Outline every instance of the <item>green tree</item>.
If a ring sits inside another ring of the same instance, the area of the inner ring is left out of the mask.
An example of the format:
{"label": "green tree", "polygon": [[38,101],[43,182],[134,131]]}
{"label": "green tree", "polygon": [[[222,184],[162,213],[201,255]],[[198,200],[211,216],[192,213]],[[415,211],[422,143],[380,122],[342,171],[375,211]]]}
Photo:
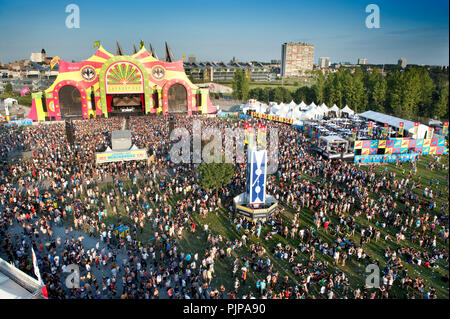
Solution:
{"label": "green tree", "polygon": [[235,71],[233,78],[232,84],[233,92],[233,98],[241,100],[246,100],[248,99],[249,91],[249,81],[243,70],[240,69]]}
{"label": "green tree", "polygon": [[260,101],[261,93],[262,93],[262,89],[258,87],[259,88],[253,88],[249,90],[248,97],[250,99],[255,99],[259,101]]}
{"label": "green tree", "polygon": [[392,108],[392,112],[396,116],[404,118],[412,118],[417,115],[417,107],[420,100],[420,79],[416,68],[408,68],[405,72],[401,73],[397,70],[390,76],[388,81],[389,95],[389,103]]}
{"label": "green tree", "polygon": [[277,102],[275,103],[279,103],[283,102],[284,94],[283,88],[281,87],[275,87],[271,93],[270,100],[270,101]]}
{"label": "green tree", "polygon": [[207,191],[215,191],[217,195],[219,189],[229,184],[234,174],[234,168],[233,164],[229,163],[208,163],[202,162],[198,168],[199,182],[201,188]]}
{"label": "green tree", "polygon": [[433,92],[435,88],[435,85],[429,74],[428,70],[424,68],[419,68],[417,71],[420,83],[419,90],[419,97],[417,114],[421,116],[433,116],[432,112],[433,110],[432,106],[433,102]]}
{"label": "green tree", "polygon": [[303,101],[307,104],[309,104],[315,101],[315,93],[314,88],[306,87],[308,86],[304,86],[299,88],[294,92],[292,94],[292,98],[297,105]]}
{"label": "green tree", "polygon": [[439,97],[437,103],[435,103],[433,110],[433,115],[439,118],[448,118],[448,105],[449,107],[448,101],[449,89],[449,85],[447,82],[447,84],[443,86],[439,92]]}
{"label": "green tree", "polygon": [[13,93],[13,88],[11,83],[9,81],[5,86],[4,91],[5,93],[9,93],[9,94]]}
{"label": "green tree", "polygon": [[317,79],[315,85],[314,83],[313,87],[315,98],[314,98],[316,102],[318,105],[322,104],[325,100],[325,78],[322,72],[320,71],[318,71]]}
{"label": "green tree", "polygon": [[31,106],[32,104],[32,98],[30,93],[28,94],[27,94],[23,96],[18,99],[18,104],[27,106]]}
{"label": "green tree", "polygon": [[387,90],[387,84],[385,78],[380,78],[382,79],[376,82],[375,83],[371,93],[371,105],[375,111],[381,112],[385,112],[385,105]]}
{"label": "green tree", "polygon": [[269,101],[269,97],[271,89],[272,88],[266,87],[261,91],[260,97],[260,101],[263,102],[268,103]]}

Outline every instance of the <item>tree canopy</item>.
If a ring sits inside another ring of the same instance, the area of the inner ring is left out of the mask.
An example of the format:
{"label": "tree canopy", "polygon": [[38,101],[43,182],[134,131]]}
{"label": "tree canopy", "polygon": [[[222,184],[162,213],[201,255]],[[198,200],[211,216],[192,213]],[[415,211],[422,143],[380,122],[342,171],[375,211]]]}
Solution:
{"label": "tree canopy", "polygon": [[233,164],[229,163],[208,163],[202,162],[198,168],[199,181],[200,185],[204,190],[209,191],[217,191],[221,188],[229,184],[234,174],[234,168]]}
{"label": "tree canopy", "polygon": [[448,80],[440,74],[449,72],[444,70],[439,73],[435,70],[431,71],[424,67],[411,66],[405,70],[393,69],[384,74],[378,68],[365,72],[360,68],[356,68],[353,72],[348,69],[342,69],[336,72],[330,72],[324,75],[321,71],[315,73],[316,82],[310,87],[306,86],[299,87],[294,91],[290,91],[283,87],[262,88],[258,87],[251,89],[248,94],[248,98],[252,98],[267,103],[271,101],[289,103],[292,99],[297,104],[303,101],[308,104],[314,102],[319,105],[323,102],[330,106],[334,104],[341,108],[347,105],[358,113],[371,110],[390,114],[407,119],[415,120],[420,117],[437,118],[448,118]]}

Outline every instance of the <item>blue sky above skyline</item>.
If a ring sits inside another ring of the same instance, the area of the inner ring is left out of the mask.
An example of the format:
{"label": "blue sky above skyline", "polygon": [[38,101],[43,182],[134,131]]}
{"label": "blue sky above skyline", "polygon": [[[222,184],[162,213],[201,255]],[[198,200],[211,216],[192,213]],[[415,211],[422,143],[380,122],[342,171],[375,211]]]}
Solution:
{"label": "blue sky above skyline", "polygon": [[[298,1],[185,1],[172,0],[167,2],[136,1],[46,1],[39,3],[32,1],[0,1],[0,26],[2,42],[0,53],[0,61],[4,63],[29,57],[31,52],[39,52],[44,47],[49,57],[58,55],[61,59],[80,61],[89,57],[95,52],[93,44],[98,39],[108,51],[115,53],[115,43],[117,39],[125,53],[131,54],[134,43],[137,47],[140,40],[144,40],[146,47],[150,41],[161,59],[164,55],[164,41],[168,42],[176,58],[181,58],[182,54],[195,55],[198,60],[228,61],[235,57],[242,61],[280,59],[282,42],[308,42],[315,45],[315,64],[321,56],[330,57],[332,62],[348,61],[354,63],[361,57],[366,57],[369,63],[396,63],[400,57],[405,57],[410,64],[449,65],[449,2],[440,0],[424,1],[334,1],[330,0]],[[80,29],[69,29],[65,27],[66,16],[65,7],[72,2],[80,7]],[[380,7],[380,29],[368,29],[365,25],[366,16],[365,7],[372,2]]]}

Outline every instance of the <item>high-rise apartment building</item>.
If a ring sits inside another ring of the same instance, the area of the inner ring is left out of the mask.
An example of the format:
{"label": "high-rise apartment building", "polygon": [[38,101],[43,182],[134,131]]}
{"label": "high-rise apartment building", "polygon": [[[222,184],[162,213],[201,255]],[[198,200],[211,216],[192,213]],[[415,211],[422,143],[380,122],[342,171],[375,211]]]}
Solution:
{"label": "high-rise apartment building", "polygon": [[406,58],[400,58],[398,61],[398,65],[402,67],[403,68],[405,68],[407,64],[407,62]]}
{"label": "high-rise apartment building", "polygon": [[322,68],[329,68],[330,66],[330,58],[328,57],[320,57],[319,60],[319,67]]}
{"label": "high-rise apartment building", "polygon": [[367,58],[359,58],[358,61],[358,65],[366,65],[367,63]]}
{"label": "high-rise apartment building", "polygon": [[312,44],[304,43],[296,43],[290,42],[282,44],[281,65],[281,75],[284,77],[293,77],[300,76],[304,71],[313,69],[314,55],[314,47]]}

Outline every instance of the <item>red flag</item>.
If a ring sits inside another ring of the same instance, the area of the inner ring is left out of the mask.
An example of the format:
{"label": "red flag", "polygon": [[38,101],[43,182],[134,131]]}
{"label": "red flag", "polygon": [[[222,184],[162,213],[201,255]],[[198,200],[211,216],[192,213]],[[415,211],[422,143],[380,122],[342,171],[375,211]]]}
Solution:
{"label": "red flag", "polygon": [[44,285],[41,289],[42,295],[46,298],[48,299],[48,293],[46,285],[45,287]]}

